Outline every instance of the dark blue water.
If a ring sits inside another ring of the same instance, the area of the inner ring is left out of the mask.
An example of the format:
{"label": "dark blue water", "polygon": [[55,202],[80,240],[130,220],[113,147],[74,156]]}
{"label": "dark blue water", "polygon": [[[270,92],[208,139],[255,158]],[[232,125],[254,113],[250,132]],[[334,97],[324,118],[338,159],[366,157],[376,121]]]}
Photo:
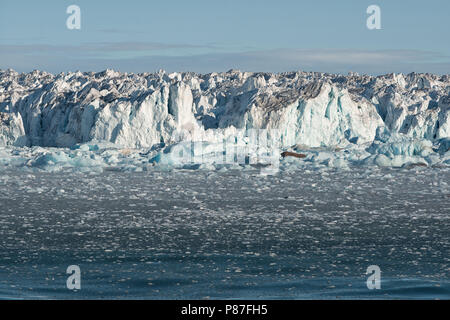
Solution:
{"label": "dark blue water", "polygon": [[[448,183],[450,172],[443,169],[392,170],[360,169],[350,171],[304,172],[283,172],[276,176],[263,177],[254,172],[215,173],[195,171],[131,173],[108,172],[100,174],[4,172],[0,178],[0,299],[95,299],[110,298],[133,299],[362,299],[407,298],[450,299],[450,224]],[[71,291],[66,286],[68,265],[78,265],[81,270],[81,290]],[[378,265],[381,270],[381,290],[368,290],[366,270],[369,265]]]}

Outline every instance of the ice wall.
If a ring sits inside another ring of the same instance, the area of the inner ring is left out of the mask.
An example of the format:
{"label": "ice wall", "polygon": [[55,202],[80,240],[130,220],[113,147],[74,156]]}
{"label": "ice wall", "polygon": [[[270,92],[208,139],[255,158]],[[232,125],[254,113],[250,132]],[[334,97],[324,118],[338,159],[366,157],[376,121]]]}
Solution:
{"label": "ice wall", "polygon": [[383,130],[389,134],[400,134],[413,139],[423,139],[434,142],[450,138],[450,77],[427,74],[391,74],[376,77],[352,74],[346,76],[321,73],[294,72],[277,74],[240,72],[234,70],[224,73],[199,74],[189,73],[154,73],[128,74],[108,70],[98,73],[71,73],[55,75],[39,71],[23,74],[10,70],[0,71],[0,145],[59,147],[71,147],[77,144],[92,141],[101,141],[132,148],[148,148],[161,143],[168,145],[180,139],[178,132],[208,131],[207,135],[213,139],[215,130],[224,130],[228,128],[247,129],[255,128],[278,129],[282,132],[282,146],[286,148],[295,145],[310,147],[340,147],[369,144],[376,140],[377,130]]}

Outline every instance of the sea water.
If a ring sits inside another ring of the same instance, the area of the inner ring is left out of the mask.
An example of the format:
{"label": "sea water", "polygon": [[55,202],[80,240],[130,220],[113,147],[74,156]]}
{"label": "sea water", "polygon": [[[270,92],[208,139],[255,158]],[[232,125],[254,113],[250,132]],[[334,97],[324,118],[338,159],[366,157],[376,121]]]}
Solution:
{"label": "sea water", "polygon": [[[271,175],[262,175],[256,170],[230,170],[223,172],[195,170],[133,172],[45,172],[3,171],[0,177],[0,299],[294,299],[410,299],[450,299],[450,170],[443,168],[383,169],[352,168],[347,170],[287,171]],[[373,264],[381,269],[381,289],[368,289],[366,269]],[[79,266],[80,290],[71,290],[67,284],[67,268],[72,265]]]}

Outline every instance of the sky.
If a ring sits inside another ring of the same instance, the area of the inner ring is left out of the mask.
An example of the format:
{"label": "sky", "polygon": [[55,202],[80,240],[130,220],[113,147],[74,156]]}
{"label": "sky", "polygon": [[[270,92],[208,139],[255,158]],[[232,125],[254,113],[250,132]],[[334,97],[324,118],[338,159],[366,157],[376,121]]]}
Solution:
{"label": "sky", "polygon": [[[443,74],[450,74],[450,0],[369,0],[311,0],[307,1],[297,0],[129,0],[125,1],[87,0],[42,0],[38,1],[0,0],[0,69],[12,68],[20,72],[28,72],[37,69],[55,73],[73,71],[100,71],[108,68],[125,72],[152,72],[162,69],[169,71],[191,71],[204,73],[230,70],[280,72],[298,70],[337,73],[357,72],[376,75],[394,72],[425,72]],[[366,23],[370,15],[366,11],[370,5],[379,5],[381,12],[381,30],[368,30]],[[78,5],[81,13],[81,29],[67,29],[66,22],[70,15],[65,12],[70,5]]]}

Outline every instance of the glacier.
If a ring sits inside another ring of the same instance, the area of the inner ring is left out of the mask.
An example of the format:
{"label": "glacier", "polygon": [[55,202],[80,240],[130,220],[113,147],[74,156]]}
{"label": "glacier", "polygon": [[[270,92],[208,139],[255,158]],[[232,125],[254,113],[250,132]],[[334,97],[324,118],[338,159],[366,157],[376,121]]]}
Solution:
{"label": "glacier", "polygon": [[[55,75],[41,71],[22,73],[9,69],[0,71],[0,169],[21,167],[33,170],[125,170],[137,171],[158,169],[169,170],[174,168],[210,170],[251,169],[259,165],[274,165],[283,170],[310,168],[334,168],[347,169],[353,166],[398,167],[450,167],[450,76],[429,74],[391,74],[374,76],[351,73],[344,75],[302,71],[275,73],[230,71],[220,73],[198,74],[190,72],[123,73],[112,70],[97,72],[72,72]],[[280,157],[282,151],[300,152],[307,156],[303,159]]]}

